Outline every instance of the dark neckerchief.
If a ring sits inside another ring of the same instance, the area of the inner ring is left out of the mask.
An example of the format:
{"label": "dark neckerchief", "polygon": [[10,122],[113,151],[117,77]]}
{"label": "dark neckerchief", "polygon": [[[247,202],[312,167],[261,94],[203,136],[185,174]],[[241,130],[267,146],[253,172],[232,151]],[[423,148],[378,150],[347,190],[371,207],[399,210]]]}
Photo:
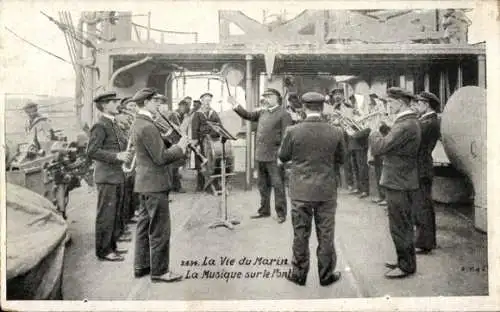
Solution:
{"label": "dark neckerchief", "polygon": [[38,115],[34,118],[29,120],[29,126],[28,126],[30,131],[32,130],[35,125],[42,121],[46,121],[47,119],[47,117],[44,117],[40,115]]}

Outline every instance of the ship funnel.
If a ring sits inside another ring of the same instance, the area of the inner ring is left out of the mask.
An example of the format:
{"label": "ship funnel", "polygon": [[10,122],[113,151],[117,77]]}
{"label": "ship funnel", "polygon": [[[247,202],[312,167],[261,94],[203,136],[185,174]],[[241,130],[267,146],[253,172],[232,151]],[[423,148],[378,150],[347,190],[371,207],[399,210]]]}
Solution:
{"label": "ship funnel", "polygon": [[468,176],[473,185],[474,191],[474,221],[476,228],[486,232],[487,228],[487,162],[486,133],[486,89],[474,86],[467,86],[457,90],[448,101],[442,114],[441,127],[441,133],[443,146],[449,160],[456,169]]}

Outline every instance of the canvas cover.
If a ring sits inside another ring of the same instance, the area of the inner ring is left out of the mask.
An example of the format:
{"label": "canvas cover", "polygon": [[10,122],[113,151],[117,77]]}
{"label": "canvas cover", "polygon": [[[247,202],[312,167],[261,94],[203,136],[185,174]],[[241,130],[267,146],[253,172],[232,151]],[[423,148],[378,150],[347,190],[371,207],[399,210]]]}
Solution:
{"label": "canvas cover", "polygon": [[6,245],[7,259],[6,263],[7,299],[12,300],[35,299],[39,300],[46,299],[62,299],[61,286],[63,263],[67,230],[67,223],[56,211],[55,206],[48,200],[40,195],[20,186],[7,183],[6,210],[7,227],[6,232]]}

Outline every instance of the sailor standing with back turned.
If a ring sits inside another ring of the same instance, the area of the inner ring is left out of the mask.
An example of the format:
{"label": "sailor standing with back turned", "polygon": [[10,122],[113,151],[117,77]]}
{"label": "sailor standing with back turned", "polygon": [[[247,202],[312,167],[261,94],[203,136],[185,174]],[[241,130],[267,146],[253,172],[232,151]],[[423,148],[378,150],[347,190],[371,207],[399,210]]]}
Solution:
{"label": "sailor standing with back turned", "polygon": [[301,96],[307,117],[302,122],[287,129],[278,153],[279,160],[284,163],[291,162],[291,173],[289,186],[292,203],[292,209],[291,213],[294,232],[293,247],[292,274],[286,278],[297,285],[305,285],[310,264],[309,255],[309,240],[311,233],[311,222],[314,217],[318,241],[317,254],[320,285],[327,286],[340,279],[340,272],[334,272],[337,260],[334,244],[335,214],[337,203],[337,177],[336,173],[344,158],[343,134],[341,130],[328,124],[321,115],[325,100],[321,94],[314,92],[309,92]]}

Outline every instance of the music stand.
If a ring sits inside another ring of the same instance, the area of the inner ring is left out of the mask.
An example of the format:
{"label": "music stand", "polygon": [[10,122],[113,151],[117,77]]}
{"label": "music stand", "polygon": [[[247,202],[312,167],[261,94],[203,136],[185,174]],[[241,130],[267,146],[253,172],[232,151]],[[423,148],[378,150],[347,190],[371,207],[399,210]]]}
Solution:
{"label": "music stand", "polygon": [[240,222],[233,219],[229,219],[228,213],[227,202],[226,174],[226,159],[225,142],[228,140],[236,140],[236,138],[229,133],[221,124],[215,122],[207,121],[207,123],[213,131],[219,135],[221,141],[222,147],[221,170],[221,185],[222,193],[221,191],[220,214],[220,219],[215,222],[208,227],[211,228],[215,228],[223,226],[229,229],[233,229],[235,225],[239,224]]}

